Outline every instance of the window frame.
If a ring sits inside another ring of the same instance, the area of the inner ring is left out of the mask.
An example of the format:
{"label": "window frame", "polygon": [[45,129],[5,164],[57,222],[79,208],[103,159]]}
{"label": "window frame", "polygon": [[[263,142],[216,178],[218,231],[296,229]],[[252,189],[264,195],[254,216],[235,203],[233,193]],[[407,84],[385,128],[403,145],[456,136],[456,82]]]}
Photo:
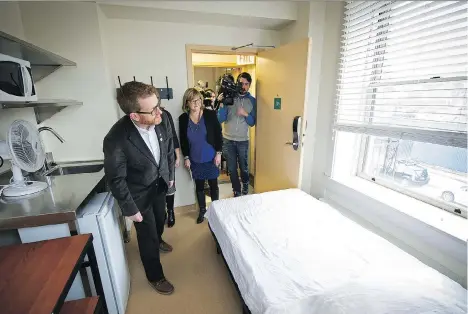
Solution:
{"label": "window frame", "polygon": [[[392,190],[413,198],[456,215],[461,217],[468,218],[468,213],[467,209],[457,205],[454,203],[450,203],[430,197],[426,195],[414,192],[410,190],[392,183],[390,180],[386,180],[377,176],[371,176],[365,173],[366,160],[370,145],[371,135],[362,134],[360,143],[358,159],[353,162],[357,163],[356,171],[353,175]],[[399,140],[394,138],[392,139]]]}
{"label": "window frame", "polygon": [[[383,19],[378,19],[373,23],[380,24],[375,28],[374,24],[368,27],[378,34],[376,42],[368,42],[374,47],[374,54],[367,57],[369,60],[368,65],[373,69],[370,81],[366,86],[361,88],[366,90],[365,106],[363,108],[362,120],[372,126],[373,114],[375,109],[376,96],[380,86],[379,82],[381,78],[382,70],[386,61],[385,57],[387,53],[386,46],[381,47],[382,39],[388,38],[385,36],[389,31],[388,27],[390,22],[384,23],[391,18],[392,7],[382,6],[379,11],[374,12],[374,18],[383,15]],[[371,143],[372,134],[360,133],[359,147],[357,149],[358,156],[352,162],[352,175],[366,180],[426,203],[461,217],[468,218],[467,209],[461,206],[433,198],[423,194],[417,193],[377,176],[369,176],[365,171],[367,157]],[[418,138],[418,133],[415,127],[412,141],[419,142],[428,143],[423,137]],[[436,73],[418,81],[421,83],[440,78]],[[466,79],[466,77],[457,76],[444,79],[443,82],[453,82],[462,79]],[[398,140],[397,152],[400,145],[400,139],[393,137],[392,134],[384,134],[376,136]],[[385,84],[385,87],[405,84],[410,84],[410,80],[406,82],[394,82]],[[425,133],[437,135],[437,131],[425,130]],[[334,145],[336,148],[338,137],[335,135]],[[379,28],[385,29],[379,35]],[[381,49],[377,54],[375,50]],[[412,129],[410,126],[405,129]],[[394,128],[398,131],[398,126]]]}

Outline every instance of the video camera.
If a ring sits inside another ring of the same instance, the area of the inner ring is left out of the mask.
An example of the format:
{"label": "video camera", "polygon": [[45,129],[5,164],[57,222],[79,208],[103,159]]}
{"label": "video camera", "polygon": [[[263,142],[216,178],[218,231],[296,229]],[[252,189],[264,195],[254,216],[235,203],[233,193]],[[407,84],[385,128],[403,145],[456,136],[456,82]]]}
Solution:
{"label": "video camera", "polygon": [[220,79],[220,86],[219,93],[223,93],[223,104],[228,106],[233,105],[234,101],[234,98],[241,94],[242,90],[242,84],[239,82],[234,82],[234,79],[232,75],[228,74],[224,74]]}

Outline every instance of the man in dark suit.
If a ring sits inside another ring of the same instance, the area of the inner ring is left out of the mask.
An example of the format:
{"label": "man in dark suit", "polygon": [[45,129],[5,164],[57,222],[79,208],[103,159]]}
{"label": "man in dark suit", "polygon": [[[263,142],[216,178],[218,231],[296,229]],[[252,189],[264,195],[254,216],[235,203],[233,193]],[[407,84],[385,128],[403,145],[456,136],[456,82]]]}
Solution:
{"label": "man in dark suit", "polygon": [[117,95],[117,100],[121,109],[126,115],[116,122],[104,139],[104,164],[105,174],[112,193],[119,205],[124,215],[133,221],[136,229],[140,255],[148,281],[156,291],[162,294],[171,294],[174,290],[173,285],[165,278],[160,260],[160,252],[171,252],[173,248],[162,239],[165,221],[165,198],[167,190],[174,184],[175,160],[171,126],[167,116],[161,112],[159,94],[153,86],[133,81],[125,84],[121,87]]}

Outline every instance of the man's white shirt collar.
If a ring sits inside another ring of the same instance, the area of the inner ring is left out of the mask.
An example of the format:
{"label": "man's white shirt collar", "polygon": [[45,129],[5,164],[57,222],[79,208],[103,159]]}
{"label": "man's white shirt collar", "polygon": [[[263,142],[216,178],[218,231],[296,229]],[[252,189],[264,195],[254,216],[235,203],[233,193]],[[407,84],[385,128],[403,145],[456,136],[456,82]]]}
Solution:
{"label": "man's white shirt collar", "polygon": [[159,166],[160,158],[160,147],[157,134],[156,135],[155,127],[154,125],[149,127],[149,129],[146,129],[139,126],[132,120],[133,123],[140,134],[140,135],[151,152],[156,161],[156,162]]}

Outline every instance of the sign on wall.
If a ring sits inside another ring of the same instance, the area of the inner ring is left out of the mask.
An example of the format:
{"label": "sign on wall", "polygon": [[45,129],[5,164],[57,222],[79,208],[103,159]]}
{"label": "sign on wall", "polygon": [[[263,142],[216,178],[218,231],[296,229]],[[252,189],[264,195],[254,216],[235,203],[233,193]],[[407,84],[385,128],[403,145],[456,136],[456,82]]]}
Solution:
{"label": "sign on wall", "polygon": [[281,110],[281,98],[274,98],[274,109],[277,110]]}
{"label": "sign on wall", "polygon": [[253,55],[237,55],[237,65],[244,65],[255,64],[255,56]]}

